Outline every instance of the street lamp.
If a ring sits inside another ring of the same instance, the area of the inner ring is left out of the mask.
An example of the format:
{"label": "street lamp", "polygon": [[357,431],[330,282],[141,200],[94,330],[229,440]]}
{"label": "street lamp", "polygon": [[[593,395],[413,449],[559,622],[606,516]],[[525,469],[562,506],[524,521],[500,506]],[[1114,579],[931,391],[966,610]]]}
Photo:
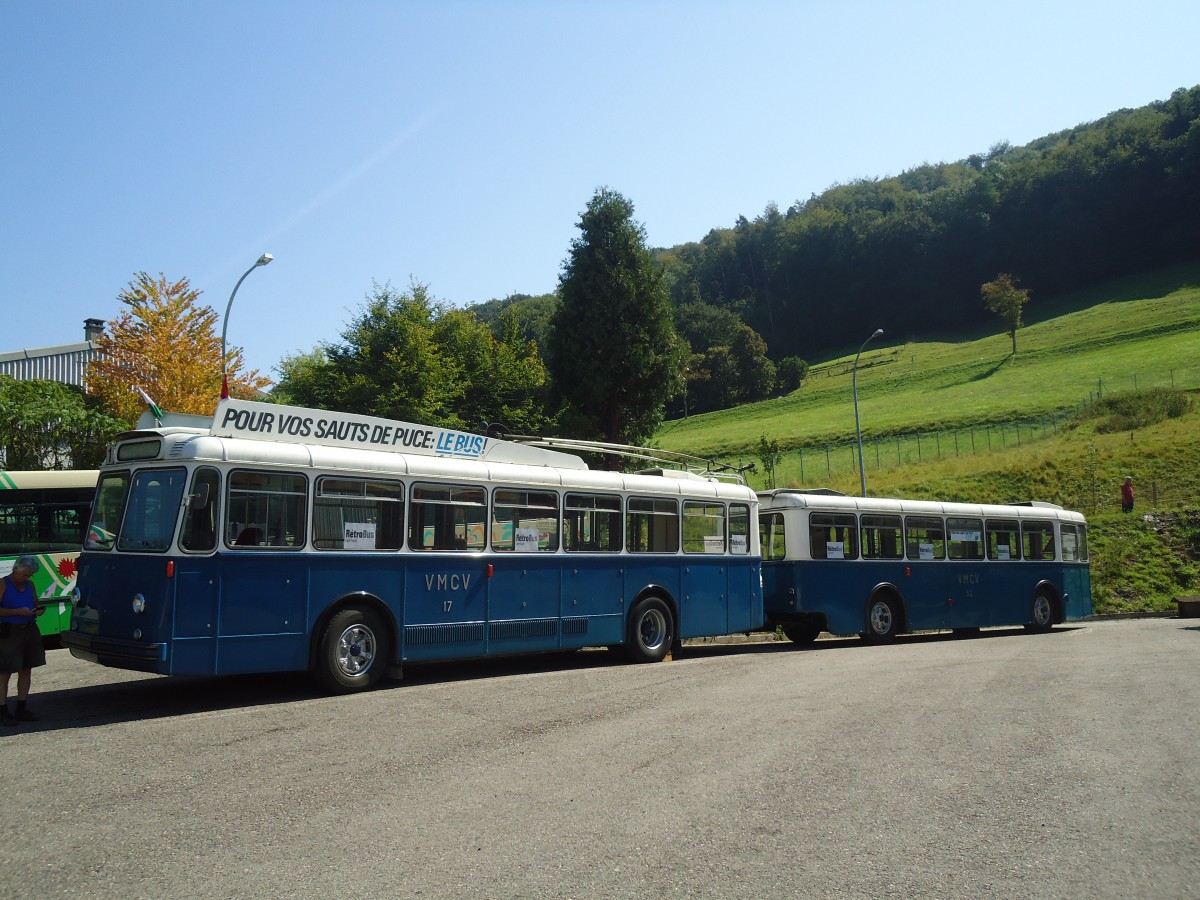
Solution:
{"label": "street lamp", "polygon": [[866,497],[866,491],[865,470],[863,464],[862,438],[859,413],[857,390],[857,369],[859,358],[866,345],[871,340],[884,334],[883,329],[876,329],[862,344],[856,356],[853,368],[852,381],[856,427],[858,454],[862,497]]}
{"label": "street lamp", "polygon": [[230,296],[225,312],[222,325],[221,344],[221,356],[223,379],[221,394],[221,399],[229,399],[229,392],[227,369],[226,342],[226,334],[229,314],[235,296],[243,281],[255,268],[267,265],[274,259],[271,253],[263,253],[256,261],[238,280]]}

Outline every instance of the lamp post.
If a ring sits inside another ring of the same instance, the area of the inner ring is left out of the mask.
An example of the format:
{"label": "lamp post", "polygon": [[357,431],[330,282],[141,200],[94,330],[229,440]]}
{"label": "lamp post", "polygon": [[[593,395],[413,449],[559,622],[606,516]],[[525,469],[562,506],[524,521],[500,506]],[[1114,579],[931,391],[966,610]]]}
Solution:
{"label": "lamp post", "polygon": [[859,413],[857,390],[857,369],[859,358],[866,345],[871,340],[884,334],[883,329],[876,329],[862,344],[855,358],[852,377],[852,382],[856,427],[857,443],[861,488],[861,496],[866,497],[866,490],[865,471],[863,463],[862,437]]}
{"label": "lamp post", "polygon": [[256,268],[269,264],[273,259],[272,253],[263,253],[250,268],[246,270],[238,280],[231,294],[223,317],[221,339],[221,356],[223,379],[221,394],[221,399],[228,399],[229,391],[227,371],[226,338],[228,319],[231,307],[237,292],[245,278]]}

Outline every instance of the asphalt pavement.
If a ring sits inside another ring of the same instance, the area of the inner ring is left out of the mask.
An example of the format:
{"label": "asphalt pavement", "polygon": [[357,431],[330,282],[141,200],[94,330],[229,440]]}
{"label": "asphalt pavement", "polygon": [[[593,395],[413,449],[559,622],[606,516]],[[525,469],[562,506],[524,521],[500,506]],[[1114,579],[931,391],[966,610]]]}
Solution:
{"label": "asphalt pavement", "polygon": [[0,828],[0,897],[729,897],[1200,897],[1195,831],[1200,809],[1196,689],[1200,681],[1200,621],[1158,618],[1082,623],[1035,636],[1016,629],[985,630],[979,637],[911,636],[883,648],[837,638],[800,650],[785,642],[690,646],[672,662],[631,666],[605,651],[407,668],[405,681],[349,698],[316,694],[302,675],[179,680],[99,668],[56,650],[35,674],[32,705],[43,721],[0,732],[4,797]]}

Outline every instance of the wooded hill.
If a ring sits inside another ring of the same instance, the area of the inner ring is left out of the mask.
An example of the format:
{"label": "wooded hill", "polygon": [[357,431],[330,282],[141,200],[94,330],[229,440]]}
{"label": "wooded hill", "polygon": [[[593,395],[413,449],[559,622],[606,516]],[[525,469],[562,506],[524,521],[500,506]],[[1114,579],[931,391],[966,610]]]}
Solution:
{"label": "wooded hill", "polygon": [[1002,143],[960,162],[918,166],[898,176],[837,185],[782,212],[772,205],[751,222],[742,217],[732,229],[714,229],[700,241],[657,252],[667,271],[677,312],[694,303],[731,311],[766,338],[773,360],[795,355],[816,359],[858,344],[878,326],[895,339],[953,329],[990,318],[980,299],[980,285],[1006,271],[1037,297],[1066,294],[1115,277],[1200,257],[1200,88],[1176,90],[1170,98],[1043,137],[1019,148]]}
{"label": "wooded hill", "polygon": [[[1116,277],[1200,258],[1200,86],[1175,91],[1168,100],[1120,111],[1014,148],[1005,142],[958,162],[920,165],[897,176],[838,184],[782,212],[773,204],[752,221],[741,217],[733,227],[713,229],[700,241],[654,251],[664,268],[675,310],[676,326],[696,354],[734,343],[739,321],[767,339],[766,354],[776,362],[798,355],[813,360],[840,356],[881,326],[890,341],[932,336],[995,319],[980,300],[980,286],[1002,272],[1012,273],[1038,299],[1076,292]],[[510,309],[544,354],[553,296],[515,295],[472,308],[483,321],[495,321],[501,310]],[[693,409],[726,406],[730,403],[705,404],[693,372]]]}

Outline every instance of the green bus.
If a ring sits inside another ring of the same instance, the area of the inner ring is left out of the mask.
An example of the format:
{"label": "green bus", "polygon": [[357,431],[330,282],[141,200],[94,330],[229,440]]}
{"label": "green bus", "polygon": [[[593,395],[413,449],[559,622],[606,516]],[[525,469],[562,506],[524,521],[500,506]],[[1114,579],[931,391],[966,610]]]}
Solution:
{"label": "green bus", "polygon": [[38,619],[39,628],[48,644],[56,646],[59,633],[70,627],[70,596],[75,586],[77,562],[89,518],[98,475],[96,470],[52,471],[0,471],[0,577],[9,574],[18,556],[29,555],[37,558],[40,564],[32,580],[40,601],[47,609]]}

